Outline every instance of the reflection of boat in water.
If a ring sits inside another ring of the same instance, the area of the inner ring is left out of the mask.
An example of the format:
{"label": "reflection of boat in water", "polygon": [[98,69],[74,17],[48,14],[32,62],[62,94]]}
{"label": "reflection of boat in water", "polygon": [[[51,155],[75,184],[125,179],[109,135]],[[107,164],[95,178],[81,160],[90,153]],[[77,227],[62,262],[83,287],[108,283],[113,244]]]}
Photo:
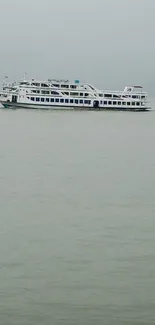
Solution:
{"label": "reflection of boat in water", "polygon": [[100,110],[106,109],[109,110],[145,110],[150,109],[150,105],[148,102],[148,97],[146,92],[143,92],[142,87],[139,86],[127,87],[122,91],[99,90],[90,84],[82,83],[77,80],[71,82],[68,80],[58,80],[48,79],[48,81],[28,80],[25,79],[17,83],[9,84],[3,84],[3,88],[0,94],[0,101],[3,106],[7,108],[33,108],[38,109],[63,109]]}

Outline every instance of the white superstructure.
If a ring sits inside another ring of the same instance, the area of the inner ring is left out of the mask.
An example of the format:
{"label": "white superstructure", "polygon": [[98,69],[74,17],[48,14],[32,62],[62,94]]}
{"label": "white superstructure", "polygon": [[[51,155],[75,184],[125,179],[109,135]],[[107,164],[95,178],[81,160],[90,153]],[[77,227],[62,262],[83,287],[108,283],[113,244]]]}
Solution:
{"label": "white superstructure", "polygon": [[84,84],[76,80],[73,83],[68,80],[61,80],[49,79],[46,81],[39,81],[34,79],[28,80],[24,79],[18,83],[8,84],[3,84],[3,88],[0,94],[0,102],[4,107],[9,108],[54,109],[74,109],[101,110],[105,109],[132,110],[145,110],[150,109],[147,93],[142,91],[142,87],[139,86],[125,87],[124,91],[99,90],[90,84]]}

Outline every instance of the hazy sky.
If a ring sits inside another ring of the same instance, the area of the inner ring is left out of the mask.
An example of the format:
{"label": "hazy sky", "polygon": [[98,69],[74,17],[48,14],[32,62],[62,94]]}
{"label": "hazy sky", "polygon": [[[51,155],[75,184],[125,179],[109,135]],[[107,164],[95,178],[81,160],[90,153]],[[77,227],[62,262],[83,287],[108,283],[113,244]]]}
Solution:
{"label": "hazy sky", "polygon": [[83,81],[87,81],[101,88],[121,88],[126,85],[138,84],[142,84],[150,93],[155,94],[155,45],[154,37],[155,25],[155,0],[40,0],[0,0],[0,81],[7,74],[11,79],[20,79],[26,70],[28,78],[35,78],[46,79],[50,77],[59,78],[79,79]]}

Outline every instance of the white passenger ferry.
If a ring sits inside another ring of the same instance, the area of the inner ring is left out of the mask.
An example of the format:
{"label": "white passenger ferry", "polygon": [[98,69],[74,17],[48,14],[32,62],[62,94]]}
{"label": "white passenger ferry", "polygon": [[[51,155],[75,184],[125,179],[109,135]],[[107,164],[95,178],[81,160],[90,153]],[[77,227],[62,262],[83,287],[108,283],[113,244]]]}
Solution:
{"label": "white passenger ferry", "polygon": [[6,108],[19,108],[42,109],[55,109],[92,110],[114,109],[117,110],[146,110],[150,109],[150,105],[148,101],[148,97],[147,93],[143,91],[141,86],[125,87],[124,91],[115,91],[99,90],[90,84],[82,83],[78,80],[71,82],[68,80],[61,80],[49,79],[46,81],[39,81],[34,79],[28,80],[24,79],[17,83],[7,84],[3,84],[3,88],[0,94],[0,103]]}

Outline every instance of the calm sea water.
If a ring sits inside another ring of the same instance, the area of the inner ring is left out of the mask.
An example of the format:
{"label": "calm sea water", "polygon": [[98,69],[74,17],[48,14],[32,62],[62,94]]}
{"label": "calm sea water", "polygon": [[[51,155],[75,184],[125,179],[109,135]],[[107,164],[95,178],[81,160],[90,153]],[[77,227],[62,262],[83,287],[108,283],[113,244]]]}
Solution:
{"label": "calm sea water", "polygon": [[59,325],[63,324],[92,325],[104,325],[154,324],[155,320],[155,147],[155,112],[142,113],[120,112],[64,112],[9,110],[0,111],[0,325]]}

